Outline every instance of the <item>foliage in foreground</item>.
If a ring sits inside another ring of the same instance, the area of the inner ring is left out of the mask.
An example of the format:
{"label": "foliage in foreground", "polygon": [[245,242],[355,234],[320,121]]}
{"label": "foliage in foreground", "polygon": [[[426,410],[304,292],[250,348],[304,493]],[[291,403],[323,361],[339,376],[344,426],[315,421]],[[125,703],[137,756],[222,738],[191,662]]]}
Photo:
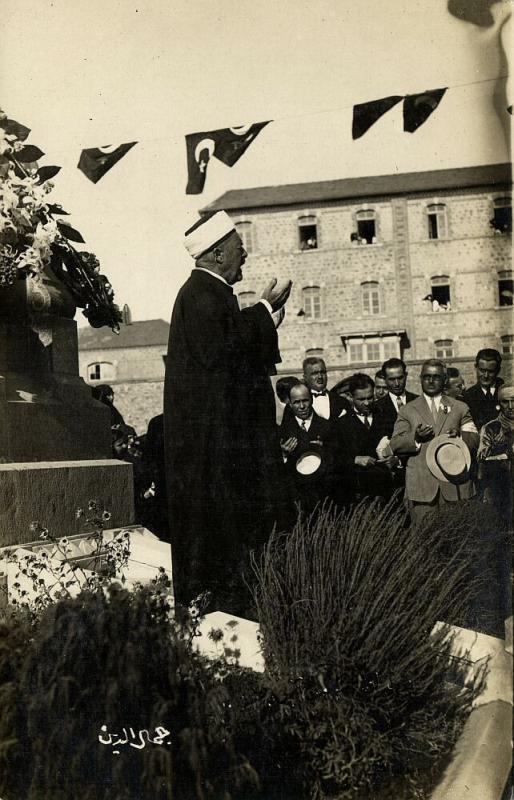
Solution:
{"label": "foliage in foreground", "polygon": [[[350,798],[371,796],[375,788],[394,775],[404,775],[414,788],[423,771],[450,750],[470,706],[474,690],[464,685],[464,668],[456,665],[452,683],[447,678],[452,643],[447,628],[431,635],[435,622],[441,620],[458,624],[468,619],[478,580],[471,571],[479,541],[474,509],[466,506],[427,519],[415,532],[408,527],[404,511],[362,503],[354,511],[340,514],[328,506],[309,518],[300,517],[291,535],[273,535],[256,570],[258,581],[256,604],[262,632],[268,685],[280,723],[284,761],[296,764],[297,796]],[[248,755],[258,767],[258,753]]]}
{"label": "foliage in foreground", "polygon": [[[11,609],[0,623],[0,795],[7,800],[210,800],[361,800],[415,798],[428,768],[451,749],[470,707],[474,689],[464,686],[463,666],[455,665],[451,681],[448,668],[452,643],[444,628],[432,635],[435,621],[465,622],[476,586],[471,570],[478,544],[474,509],[447,510],[444,518],[433,518],[413,532],[398,509],[363,505],[341,516],[327,506],[310,518],[300,517],[292,533],[272,536],[256,569],[256,597],[267,669],[264,675],[250,672],[221,660],[208,662],[193,650],[194,621],[171,621],[165,586],[134,591],[104,587],[56,602],[35,614],[29,609]],[[98,741],[104,724],[108,731],[168,729],[171,744],[121,748],[118,755]],[[396,789],[391,794],[391,782],[405,775]]]}
{"label": "foliage in foreground", "polygon": [[[257,778],[245,758],[237,754],[227,731],[228,704],[226,691],[214,665],[207,662],[191,649],[191,630],[171,622],[166,598],[143,590],[132,592],[111,589],[108,597],[104,592],[83,593],[76,599],[62,600],[46,609],[35,624],[27,612],[18,611],[0,623],[0,791],[1,797],[28,800],[130,800],[148,797],[157,800],[228,800],[241,788],[243,797],[250,795]],[[119,756],[98,741],[104,724],[112,732],[150,730],[163,726],[170,732],[170,745],[146,745],[144,749],[120,748]]]}

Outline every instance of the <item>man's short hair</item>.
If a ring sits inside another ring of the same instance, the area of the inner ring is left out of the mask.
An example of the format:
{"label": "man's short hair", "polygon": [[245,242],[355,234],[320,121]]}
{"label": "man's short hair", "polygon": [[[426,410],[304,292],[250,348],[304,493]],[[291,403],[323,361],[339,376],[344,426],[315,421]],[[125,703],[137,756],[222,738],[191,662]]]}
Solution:
{"label": "man's short hair", "polygon": [[381,369],[375,373],[375,380],[380,379],[384,380],[385,379],[385,375],[383,371],[383,369]]}
{"label": "man's short hair", "polygon": [[300,381],[297,377],[293,376],[286,376],[279,378],[276,382],[275,389],[277,396],[281,402],[285,403],[288,399],[290,390],[296,384],[300,383]]}
{"label": "man's short hair", "polygon": [[423,362],[421,366],[421,373],[426,366],[435,367],[440,367],[446,377],[447,370],[446,366],[443,361],[437,359],[431,358],[433,359],[428,359]]}
{"label": "man's short hair", "polygon": [[297,388],[299,386],[306,388],[309,393],[309,397],[311,397],[311,392],[309,388],[305,382],[301,380],[297,379],[296,382],[290,385],[287,392],[287,400],[290,400],[290,395],[293,388]]}
{"label": "man's short hair", "polygon": [[394,357],[387,360],[382,364],[381,371],[385,379],[387,374],[387,369],[391,369],[402,368],[403,372],[406,373],[407,369],[405,362],[401,359],[396,357]]}
{"label": "man's short hair", "polygon": [[320,356],[310,356],[305,358],[302,364],[302,368],[305,373],[306,367],[315,365],[319,363],[325,364],[325,360]]}
{"label": "man's short hair", "polygon": [[369,375],[362,373],[356,373],[349,378],[349,392],[353,395],[355,391],[369,388],[375,389],[375,385],[373,379]]}
{"label": "man's short hair", "polygon": [[450,366],[446,368],[446,374],[447,380],[451,379],[452,378],[459,378],[460,376],[460,372],[457,368]]}
{"label": "man's short hair", "polygon": [[496,349],[490,348],[485,348],[478,351],[476,355],[475,362],[475,367],[478,367],[478,360],[488,360],[495,361],[497,365],[499,372],[502,362],[502,357],[500,353]]}

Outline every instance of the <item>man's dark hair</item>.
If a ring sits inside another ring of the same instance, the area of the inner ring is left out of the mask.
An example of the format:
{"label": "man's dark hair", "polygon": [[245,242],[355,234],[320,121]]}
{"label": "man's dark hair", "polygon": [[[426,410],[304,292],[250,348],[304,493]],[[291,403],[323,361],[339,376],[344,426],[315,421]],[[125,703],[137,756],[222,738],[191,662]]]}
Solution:
{"label": "man's dark hair", "polygon": [[289,393],[291,388],[298,383],[300,383],[300,381],[297,377],[293,376],[286,376],[278,379],[275,386],[275,389],[277,396],[281,402],[285,403],[289,398]]}
{"label": "man's dark hair", "polygon": [[373,379],[369,375],[362,373],[356,373],[350,377],[349,382],[349,390],[352,395],[354,394],[356,390],[360,390],[365,389],[369,387],[374,389],[375,385]]}
{"label": "man's dark hair", "polygon": [[352,376],[348,376],[338,381],[335,385],[331,387],[330,392],[338,393],[340,391],[348,391],[349,383]]}
{"label": "man's dark hair", "polygon": [[303,360],[302,368],[304,372],[307,366],[312,366],[319,363],[323,363],[326,366],[325,362],[323,358],[324,357],[316,356],[310,356],[306,358]]}
{"label": "man's dark hair", "polygon": [[302,386],[308,390],[309,394],[311,397],[311,393],[309,388],[305,382],[297,379],[296,381],[289,386],[287,394],[287,400],[290,400],[290,396],[292,389],[298,387],[298,386]]}
{"label": "man's dark hair", "polygon": [[386,378],[387,373],[387,369],[391,369],[402,368],[403,372],[406,373],[407,369],[405,362],[399,358],[394,357],[389,359],[384,362],[381,368],[381,372],[383,373],[383,377]]}
{"label": "man's dark hair", "polygon": [[502,357],[500,353],[496,349],[490,348],[485,348],[478,351],[476,355],[475,362],[475,367],[478,367],[478,360],[494,360],[496,363],[499,371],[501,367],[502,361]]}
{"label": "man's dark hair", "polygon": [[381,369],[375,373],[375,380],[378,379],[385,379],[385,375],[383,371],[383,369]]}
{"label": "man's dark hair", "polygon": [[449,366],[451,367],[447,367],[446,371],[447,375],[447,381],[451,378],[456,378],[460,377],[460,372],[457,368],[453,367]]}

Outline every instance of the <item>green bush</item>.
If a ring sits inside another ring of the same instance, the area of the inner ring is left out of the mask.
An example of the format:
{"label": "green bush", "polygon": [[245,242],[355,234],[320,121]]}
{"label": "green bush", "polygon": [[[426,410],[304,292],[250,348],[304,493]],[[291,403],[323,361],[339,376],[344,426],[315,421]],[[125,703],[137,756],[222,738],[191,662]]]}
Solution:
{"label": "green bush", "polygon": [[[229,800],[238,792],[250,796],[258,781],[246,758],[237,753],[229,732],[230,703],[216,666],[193,652],[190,641],[191,630],[171,622],[166,600],[147,591],[110,590],[110,597],[101,592],[83,594],[73,600],[62,600],[47,609],[34,624],[21,612],[14,612],[0,625],[0,795],[7,800],[127,800],[152,798],[158,800]],[[143,749],[121,748],[118,756],[98,740],[102,724],[115,733],[131,727],[136,731],[164,726],[170,733],[171,746],[148,745]]]}
{"label": "green bush", "polygon": [[273,728],[279,720],[285,760],[295,764],[305,798],[339,798],[370,797],[377,787],[399,774],[414,786],[422,773],[451,748],[470,708],[473,690],[464,686],[464,669],[456,664],[452,683],[448,679],[451,645],[447,627],[431,636],[436,620],[458,623],[468,618],[476,587],[472,566],[478,544],[473,506],[447,510],[444,516],[434,515],[416,530],[410,530],[405,513],[393,503],[384,508],[369,502],[341,515],[328,505],[309,518],[300,516],[291,534],[273,534],[259,563],[254,565],[258,583],[255,600],[263,638],[267,687],[277,710],[269,725]]}

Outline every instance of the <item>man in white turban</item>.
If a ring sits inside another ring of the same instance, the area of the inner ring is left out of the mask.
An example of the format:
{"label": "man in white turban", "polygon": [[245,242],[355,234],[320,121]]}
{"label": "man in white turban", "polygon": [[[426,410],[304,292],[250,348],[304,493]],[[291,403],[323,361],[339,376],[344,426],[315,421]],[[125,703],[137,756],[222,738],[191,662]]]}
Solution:
{"label": "man in white turban", "polygon": [[266,288],[259,303],[240,311],[232,286],[242,278],[242,268],[247,255],[231,218],[223,211],[202,219],[186,232],[185,246],[196,263],[191,275],[178,294],[172,316],[166,367],[164,406],[166,463],[175,595],[178,602],[186,605],[207,589],[213,597],[209,608],[244,614],[249,602],[244,579],[249,577],[249,550],[260,550],[276,522],[282,523],[286,500],[278,495],[282,460],[276,432],[274,395],[269,377],[280,360],[276,330],[277,314],[280,318],[291,289],[290,281],[278,287],[276,279]]}

